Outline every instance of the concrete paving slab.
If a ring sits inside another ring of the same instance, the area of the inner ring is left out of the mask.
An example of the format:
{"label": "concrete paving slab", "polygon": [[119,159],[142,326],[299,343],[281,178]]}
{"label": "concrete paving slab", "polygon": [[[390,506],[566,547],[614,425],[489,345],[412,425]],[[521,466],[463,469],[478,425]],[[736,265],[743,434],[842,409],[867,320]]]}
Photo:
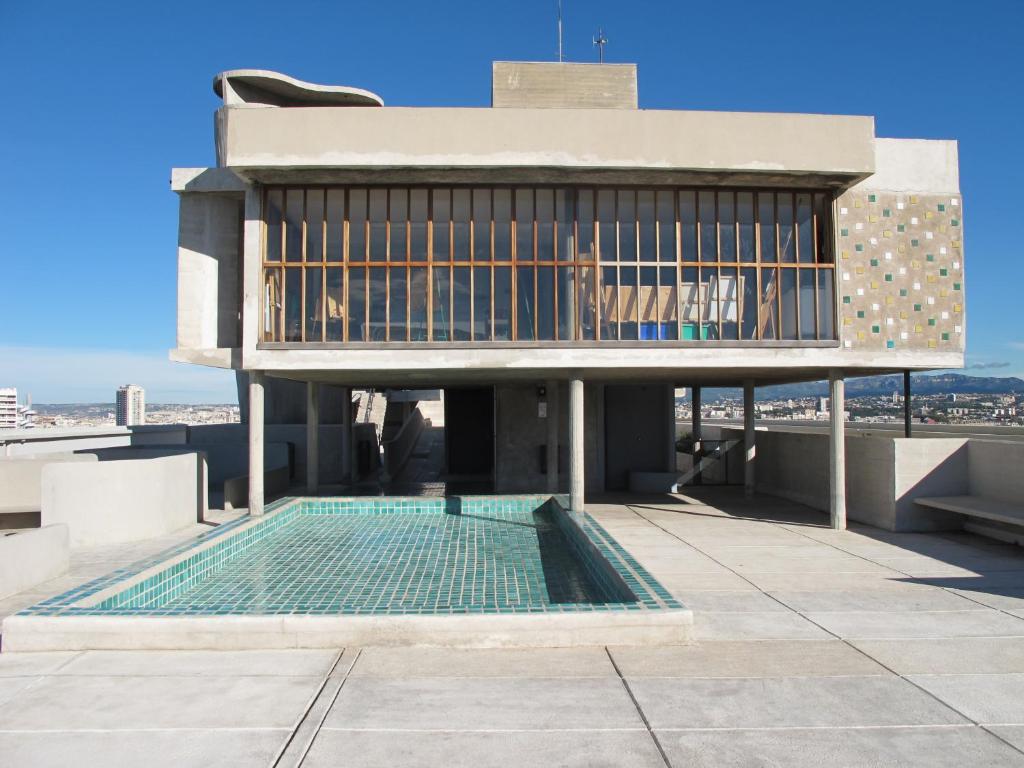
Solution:
{"label": "concrete paving slab", "polygon": [[51,674],[80,654],[80,652],[69,651],[65,652],[59,652],[20,653],[10,652],[0,653],[0,677]]}
{"label": "concrete paving slab", "polygon": [[86,651],[58,671],[58,675],[145,676],[322,676],[327,674],[339,651],[294,649],[287,650],[213,651]]}
{"label": "concrete paving slab", "polygon": [[782,590],[769,592],[772,596],[793,609],[804,613],[817,612],[853,612],[871,611],[890,612],[913,611],[958,611],[985,610],[984,606],[943,589],[918,585],[913,585],[903,590],[830,591]]}
{"label": "concrete paving slab", "polygon": [[758,588],[766,592],[787,591],[851,591],[883,589],[902,589],[908,586],[907,577],[895,573],[889,574],[854,573],[799,573],[745,573],[745,577]]}
{"label": "concrete paving slab", "polygon": [[630,681],[631,688],[653,729],[821,727],[852,727],[911,725],[946,725],[966,722],[963,718],[925,693],[898,677],[866,677],[765,678],[761,679],[688,679],[638,678]]}
{"label": "concrete paving slab", "polygon": [[641,648],[615,647],[610,650],[622,674],[629,679],[636,677],[796,677],[889,675],[885,669],[845,643],[837,640],[762,640],[758,641],[708,641],[686,646],[670,646]]}
{"label": "concrete paving slab", "polygon": [[321,681],[319,677],[89,677],[67,677],[51,676],[20,692],[0,706],[0,723],[8,730],[71,730],[94,729],[131,730],[154,728],[259,728],[290,727],[295,723]]}
{"label": "concrete paving slab", "polygon": [[[19,676],[21,677],[10,676],[0,678],[0,705],[2,705],[15,697],[34,684],[37,684],[45,678],[33,675]],[[2,727],[2,720],[0,720],[0,727]],[[0,707],[0,712],[2,712],[2,706]]]}
{"label": "concrete paving slab", "polygon": [[981,590],[959,589],[953,591],[967,599],[972,600],[997,609],[1011,611],[1019,611],[1024,610],[1024,587],[1017,589],[1005,589]]}
{"label": "concrete paving slab", "polygon": [[1024,726],[992,726],[988,728],[1000,737],[1004,739],[1023,753],[1024,753]]}
{"label": "concrete paving slab", "polygon": [[764,593],[754,590],[720,591],[696,591],[681,589],[673,593],[689,608],[698,613],[718,612],[716,613],[779,612],[788,612],[788,608]]}
{"label": "concrete paving slab", "polygon": [[386,678],[421,677],[512,677],[517,678],[542,677],[617,677],[604,648],[473,649],[417,648],[396,648],[375,647],[363,649],[358,661],[350,673],[354,677],[381,677]]}
{"label": "concrete paving slab", "polygon": [[1005,768],[1021,766],[1024,756],[982,729],[972,727],[911,728],[742,730],[677,732],[657,731],[658,735],[673,765],[691,768],[762,768],[766,766],[785,766],[789,768],[865,768],[960,768],[971,765]]}
{"label": "concrete paving slab", "polygon": [[500,678],[421,678],[385,679],[350,677],[325,722],[328,728],[418,730],[464,730],[529,729],[540,730],[642,728],[642,722],[620,680],[596,678],[524,679]]}
{"label": "concrete paving slab", "polygon": [[731,640],[817,639],[828,639],[828,633],[795,613],[782,613],[775,611],[735,613],[699,613],[694,617],[693,638],[698,641]]}
{"label": "concrete paving slab", "polygon": [[909,678],[949,705],[981,724],[1024,725],[1024,673],[1005,673],[992,675],[980,674],[958,675],[914,675]]}
{"label": "concrete paving slab", "polygon": [[674,594],[676,590],[701,591],[716,591],[727,590],[732,591],[747,590],[757,592],[757,587],[736,574],[723,570],[719,572],[709,573],[672,574],[658,576],[659,581]]}
{"label": "concrete paving slab", "polygon": [[1024,673],[1024,637],[974,637],[968,638],[901,639],[897,640],[850,640],[854,646],[899,674],[985,674]]}
{"label": "concrete paving slab", "polygon": [[245,729],[241,730],[205,729],[201,730],[145,731],[86,731],[6,732],[0,729],[0,753],[3,765],[12,768],[65,768],[72,765],[76,768],[108,768],[112,766],[145,766],[149,768],[180,768],[184,766],[216,766],[220,768],[249,768],[255,765],[267,765],[288,734],[288,730]]}
{"label": "concrete paving slab", "polygon": [[842,638],[916,638],[941,637],[1024,636],[1024,621],[1012,616],[989,609],[990,610],[949,611],[933,612],[929,611],[813,612],[807,613],[808,618]]}
{"label": "concrete paving slab", "polygon": [[619,731],[536,732],[445,732],[423,733],[385,731],[342,731],[322,729],[303,764],[304,768],[332,767],[342,764],[356,768],[439,766],[450,768],[505,768],[512,766],[618,767],[623,765],[656,768],[665,766],[647,730]]}

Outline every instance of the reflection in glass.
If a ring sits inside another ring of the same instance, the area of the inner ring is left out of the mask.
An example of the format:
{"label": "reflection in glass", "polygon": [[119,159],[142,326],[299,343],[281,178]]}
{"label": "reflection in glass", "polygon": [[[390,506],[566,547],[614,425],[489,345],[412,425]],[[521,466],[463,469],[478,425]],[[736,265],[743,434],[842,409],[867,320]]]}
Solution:
{"label": "reflection in glass", "polygon": [[283,201],[283,192],[279,190],[272,190],[267,192],[265,217],[266,227],[266,262],[281,262],[282,215]]}
{"label": "reflection in glass", "polygon": [[322,313],[324,308],[322,302],[322,283],[323,277],[321,267],[305,269],[306,276],[305,287],[305,341],[312,342],[322,341],[323,326],[322,321]]}
{"label": "reflection in glass", "polygon": [[387,288],[387,269],[382,267],[370,268],[369,301],[369,324],[367,341],[384,342],[386,338],[388,293]]}
{"label": "reflection in glass", "polygon": [[774,193],[758,193],[758,212],[760,232],[761,262],[776,262],[777,243],[776,239]]}
{"label": "reflection in glass", "polygon": [[495,189],[494,194],[494,261],[511,261],[512,257],[511,246],[511,219],[512,200],[511,189]]}
{"label": "reflection in glass", "polygon": [[718,252],[716,226],[715,193],[711,191],[701,191],[699,197],[700,247],[701,247],[700,262],[717,262]]}
{"label": "reflection in glass", "polygon": [[657,197],[658,255],[659,260],[665,262],[673,262],[677,261],[674,193],[667,191],[658,191]]}
{"label": "reflection in glass", "polygon": [[593,260],[597,257],[594,248],[594,196],[592,190],[580,190],[578,194],[577,217],[578,259],[585,261]]}
{"label": "reflection in glass", "polygon": [[471,324],[472,298],[470,267],[462,266],[453,267],[452,285],[453,293],[453,337],[455,341],[471,341],[472,328]]}
{"label": "reflection in glass", "polygon": [[778,314],[779,296],[778,269],[772,268],[770,269],[761,269],[761,301],[758,311],[758,326],[760,338],[764,340],[779,340],[779,321]]}
{"label": "reflection in glass", "polygon": [[403,189],[391,189],[390,194],[390,246],[389,257],[391,261],[407,261],[407,228],[408,206],[408,192]]}
{"label": "reflection in glass", "polygon": [[537,285],[537,300],[536,304],[537,320],[537,340],[555,340],[554,305],[554,268],[549,266],[538,266],[536,275]]}
{"label": "reflection in glass", "polygon": [[362,262],[366,260],[367,189],[351,189],[349,193],[349,260],[353,262]]}
{"label": "reflection in glass", "polygon": [[370,261],[385,261],[387,257],[387,190],[381,189],[370,189],[369,194],[370,246]]}
{"label": "reflection in glass", "polygon": [[623,262],[636,261],[636,213],[635,192],[631,190],[618,192],[618,240],[619,244],[618,259]]}
{"label": "reflection in glass", "polygon": [[816,338],[815,322],[817,313],[815,304],[816,294],[816,283],[815,270],[803,268],[799,270],[799,277],[800,327],[800,338],[804,340],[812,340]]}
{"label": "reflection in glass", "polygon": [[[822,264],[829,264],[833,262],[832,253],[832,242],[830,234],[831,230],[829,223],[831,219],[831,198],[823,193],[814,194],[815,218],[815,234],[817,263]],[[827,338],[823,333],[821,338]]]}
{"label": "reflection in glass", "polygon": [[537,261],[549,261],[555,259],[554,250],[553,230],[554,214],[554,194],[552,189],[538,189],[535,193],[537,241]]}
{"label": "reflection in glass", "polygon": [[285,270],[285,296],[284,303],[285,323],[284,342],[295,342],[302,341],[302,269],[290,268]]}
{"label": "reflection in glass", "polygon": [[326,279],[327,285],[326,308],[326,342],[343,342],[344,320],[343,293],[343,269],[339,267],[329,267],[327,271]]}
{"label": "reflection in glass", "polygon": [[739,340],[739,303],[740,299],[738,273],[736,268],[727,268],[723,267],[720,271],[719,280],[721,323],[721,338],[728,340]]}
{"label": "reflection in glass", "polygon": [[640,261],[655,261],[657,257],[656,228],[655,219],[654,192],[645,190],[637,192],[637,209]]}
{"label": "reflection in glass", "polygon": [[698,279],[698,267],[684,267],[680,287],[681,322],[682,328],[682,340],[696,340],[706,338],[701,332],[700,291],[702,285]]}
{"label": "reflection in glass", "polygon": [[557,267],[557,310],[558,314],[557,331],[557,339],[562,340],[574,340],[575,315],[576,310],[575,303],[576,294],[574,269],[570,267]]}
{"label": "reflection in glass", "polygon": [[496,266],[493,271],[494,291],[494,310],[493,327],[495,340],[512,340],[512,268],[507,266]]}
{"label": "reflection in glass", "polygon": [[282,315],[281,269],[273,268],[265,271],[263,302],[263,326],[262,341],[270,342],[281,341]]}
{"label": "reflection in glass", "polygon": [[719,331],[720,301],[717,270],[713,268],[702,268],[700,270],[700,286],[698,295],[701,311],[701,339],[720,339]]}
{"label": "reflection in glass", "polygon": [[684,261],[694,262],[698,260],[697,240],[696,195],[690,191],[679,192],[679,215],[681,235],[682,257]]}
{"label": "reflection in glass", "polygon": [[661,324],[659,334],[660,339],[674,340],[678,338],[678,298],[677,267],[660,267],[659,274],[659,315]]}
{"label": "reflection in glass", "polygon": [[574,234],[573,230],[574,216],[574,195],[572,190],[559,189],[555,191],[555,208],[557,239],[556,245],[557,249],[557,259],[561,261],[571,261],[575,259]]}
{"label": "reflection in glass", "polygon": [[470,240],[469,225],[471,209],[471,191],[466,189],[454,189],[452,195],[452,205],[454,260],[459,261],[470,261]]}
{"label": "reflection in glass", "polygon": [[743,267],[741,271],[740,280],[741,316],[741,338],[745,340],[757,339],[758,292],[757,283],[757,269],[752,267]]}
{"label": "reflection in glass", "polygon": [[517,321],[517,340],[535,340],[535,302],[534,267],[517,267],[516,274],[516,287],[517,303],[516,307]]}
{"label": "reflection in glass", "polygon": [[779,193],[777,199],[778,237],[782,263],[795,263],[795,251],[793,217],[793,208],[792,195]]}
{"label": "reflection in glass", "polygon": [[516,260],[522,262],[529,262],[534,260],[533,214],[533,191],[526,189],[516,189],[515,194],[516,240]]}
{"label": "reflection in glass", "polygon": [[432,303],[433,341],[451,341],[450,311],[451,295],[450,266],[433,267],[432,284]]}
{"label": "reflection in glass", "polygon": [[390,267],[389,292],[390,296],[389,305],[389,341],[407,341],[406,329],[407,307],[407,301],[406,282],[407,276],[405,267]]}
{"label": "reflection in glass", "polygon": [[287,190],[286,197],[285,224],[285,240],[286,260],[290,262],[302,261],[302,236],[304,197],[304,192],[300,189]]}
{"label": "reflection in glass", "polygon": [[365,328],[366,320],[366,267],[348,269],[348,340],[352,342],[369,341]]}
{"label": "reflection in glass", "polygon": [[739,234],[739,260],[744,263],[752,263],[756,261],[756,248],[754,226],[753,194],[748,192],[739,192],[737,196],[737,215]]}
{"label": "reflection in glass", "polygon": [[781,338],[788,340],[797,339],[796,282],[796,269],[781,269]]}
{"label": "reflection in glass", "polygon": [[657,340],[660,335],[657,295],[657,268],[644,266],[639,268],[638,315],[639,322],[638,335],[640,340]]}
{"label": "reflection in glass", "polygon": [[601,260],[612,261],[616,260],[616,226],[615,195],[614,191],[603,189],[597,192],[599,225],[599,244]]}
{"label": "reflection in glass", "polygon": [[736,233],[733,194],[729,192],[719,192],[718,197],[719,236],[720,260],[724,262],[736,262]]}
{"label": "reflection in glass", "polygon": [[639,335],[638,322],[638,284],[637,266],[620,266],[619,275],[619,297],[618,304],[620,324],[620,340],[638,340]]}
{"label": "reflection in glass", "polygon": [[834,332],[833,282],[833,274],[831,270],[817,270],[818,286],[818,319],[819,339],[835,339]]}
{"label": "reflection in glass", "polygon": [[797,206],[798,250],[798,258],[801,263],[814,263],[813,232],[811,202],[811,194],[801,193],[796,196]]}
{"label": "reflection in glass", "polygon": [[410,259],[415,262],[425,262],[427,258],[427,230],[428,208],[428,191],[423,189],[415,189],[410,192],[409,214],[410,222]]}
{"label": "reflection in glass", "polygon": [[432,190],[433,242],[433,261],[438,262],[446,262],[450,260],[450,229],[451,211],[450,190],[444,189]]}
{"label": "reflection in glass", "polygon": [[409,341],[424,341],[428,338],[427,315],[427,267],[415,267],[410,269],[409,290]]}
{"label": "reflection in glass", "polygon": [[326,194],[326,252],[325,257],[327,261],[340,262],[344,260],[344,191],[339,189],[329,189]]}
{"label": "reflection in glass", "polygon": [[474,189],[472,193],[473,215],[473,260],[478,261],[488,261],[490,257],[490,247],[491,201],[489,189]]}
{"label": "reflection in glass", "polygon": [[595,298],[595,288],[594,284],[595,268],[590,266],[579,266],[578,271],[578,283],[577,300],[579,308],[579,328],[578,339],[583,340],[594,341],[596,337]]}
{"label": "reflection in glass", "polygon": [[491,267],[473,267],[473,340],[491,340]]}
{"label": "reflection in glass", "polygon": [[324,214],[324,189],[312,189],[307,191],[306,198],[306,253],[305,257],[307,262],[319,262],[323,260]]}
{"label": "reflection in glass", "polygon": [[613,266],[603,266],[601,270],[601,328],[600,339],[605,340],[613,340],[618,338],[618,292],[617,269]]}

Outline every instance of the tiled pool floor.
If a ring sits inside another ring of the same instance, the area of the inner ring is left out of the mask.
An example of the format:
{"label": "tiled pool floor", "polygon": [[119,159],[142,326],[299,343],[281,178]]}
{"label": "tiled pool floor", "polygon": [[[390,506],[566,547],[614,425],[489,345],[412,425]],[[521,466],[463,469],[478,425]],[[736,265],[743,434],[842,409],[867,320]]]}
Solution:
{"label": "tiled pool floor", "polygon": [[464,514],[429,513],[297,515],[293,520],[220,567],[215,574],[159,606],[163,610],[201,614],[227,610],[260,613],[350,613],[543,608],[568,603],[601,603],[617,601],[617,596],[607,594],[589,576],[571,551],[547,508],[533,511],[494,511]]}

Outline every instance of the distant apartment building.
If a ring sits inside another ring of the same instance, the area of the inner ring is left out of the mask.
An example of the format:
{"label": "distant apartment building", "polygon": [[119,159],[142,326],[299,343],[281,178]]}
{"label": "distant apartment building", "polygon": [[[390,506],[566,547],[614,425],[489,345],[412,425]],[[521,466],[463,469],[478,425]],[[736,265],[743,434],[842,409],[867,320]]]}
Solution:
{"label": "distant apartment building", "polygon": [[136,385],[123,385],[118,389],[116,399],[116,425],[123,426],[145,425],[145,398],[144,389]]}
{"label": "distant apartment building", "polygon": [[17,388],[0,388],[0,429],[28,429],[36,426],[35,421],[36,412],[31,407],[30,398],[25,405],[18,405]]}

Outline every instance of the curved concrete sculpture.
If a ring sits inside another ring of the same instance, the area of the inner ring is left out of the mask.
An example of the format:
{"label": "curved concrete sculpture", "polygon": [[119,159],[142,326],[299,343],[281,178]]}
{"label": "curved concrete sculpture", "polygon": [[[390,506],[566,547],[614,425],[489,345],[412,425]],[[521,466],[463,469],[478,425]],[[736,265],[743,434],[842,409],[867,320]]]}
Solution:
{"label": "curved concrete sculpture", "polygon": [[305,82],[274,71],[253,69],[239,69],[222,72],[215,76],[213,83],[213,91],[223,99],[225,105],[237,105],[241,104],[284,107],[334,106],[383,106],[383,99],[372,92],[347,86],[323,85]]}

